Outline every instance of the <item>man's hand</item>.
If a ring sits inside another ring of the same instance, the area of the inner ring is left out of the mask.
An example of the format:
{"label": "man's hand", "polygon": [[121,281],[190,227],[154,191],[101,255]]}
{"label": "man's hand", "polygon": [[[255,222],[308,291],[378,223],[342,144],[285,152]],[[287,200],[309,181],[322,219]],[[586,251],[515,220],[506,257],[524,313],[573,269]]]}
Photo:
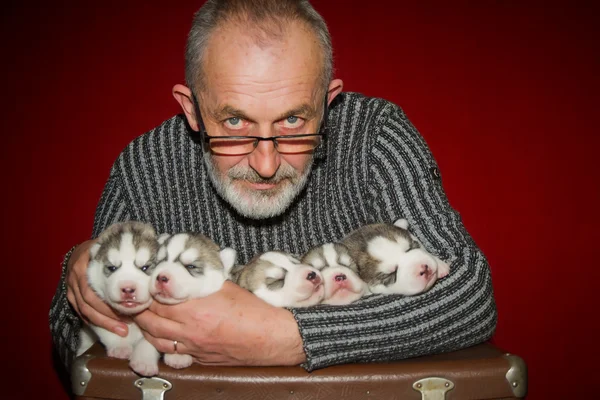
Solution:
{"label": "man's hand", "polygon": [[67,267],[66,281],[67,289],[67,298],[74,309],[83,320],[113,332],[123,337],[127,335],[128,329],[127,325],[119,320],[119,318],[111,308],[99,298],[93,290],[88,284],[87,275],[87,268],[89,261],[89,250],[96,240],[89,240],[76,247],[69,260]]}
{"label": "man's hand", "polygon": [[305,355],[295,319],[289,311],[271,306],[251,293],[227,280],[220,291],[204,298],[190,300],[178,305],[164,305],[154,302],[148,309],[133,319],[142,329],[147,340],[163,353],[174,353],[173,340],[177,341],[177,353],[191,355],[196,362],[206,365],[261,365],[266,366],[297,365],[305,361]]}

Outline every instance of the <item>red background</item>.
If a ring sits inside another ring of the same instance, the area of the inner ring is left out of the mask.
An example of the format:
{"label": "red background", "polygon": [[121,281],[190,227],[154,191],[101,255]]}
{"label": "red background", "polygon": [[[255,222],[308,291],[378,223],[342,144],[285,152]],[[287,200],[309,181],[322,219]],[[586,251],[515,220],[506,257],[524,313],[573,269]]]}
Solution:
{"label": "red background", "polygon": [[[518,1],[432,2],[321,0],[313,3],[328,21],[333,38],[338,77],[344,79],[346,89],[389,99],[399,104],[427,140],[441,168],[444,184],[451,203],[463,215],[464,223],[490,261],[499,316],[494,342],[525,359],[530,369],[530,399],[587,398],[597,374],[597,288],[599,275],[596,262],[600,169],[596,166],[600,55],[598,29],[594,23],[599,10],[582,2],[558,3]],[[130,140],[179,111],[169,92],[173,84],[183,82],[183,48],[193,12],[199,7],[199,1],[131,2],[56,2],[27,6],[4,3],[1,19],[3,96],[2,113],[2,241],[6,282],[3,290],[5,363],[12,370],[3,376],[4,387],[23,398],[67,398],[52,367],[47,312],[58,281],[60,259],[70,246],[89,237],[95,206],[114,158]]]}

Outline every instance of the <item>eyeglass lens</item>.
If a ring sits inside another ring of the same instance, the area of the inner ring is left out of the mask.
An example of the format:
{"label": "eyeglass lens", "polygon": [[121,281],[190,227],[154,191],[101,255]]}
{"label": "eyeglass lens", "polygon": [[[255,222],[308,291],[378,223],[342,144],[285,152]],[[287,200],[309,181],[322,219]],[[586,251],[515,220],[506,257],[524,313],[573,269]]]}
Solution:
{"label": "eyeglass lens", "polygon": [[[209,142],[211,150],[217,154],[232,155],[250,154],[258,145],[259,139],[253,138],[247,138],[215,137],[211,137]],[[281,153],[299,153],[312,151],[321,143],[321,136],[315,135],[315,136],[288,137],[266,138],[262,140],[269,140],[273,141],[276,149]]]}

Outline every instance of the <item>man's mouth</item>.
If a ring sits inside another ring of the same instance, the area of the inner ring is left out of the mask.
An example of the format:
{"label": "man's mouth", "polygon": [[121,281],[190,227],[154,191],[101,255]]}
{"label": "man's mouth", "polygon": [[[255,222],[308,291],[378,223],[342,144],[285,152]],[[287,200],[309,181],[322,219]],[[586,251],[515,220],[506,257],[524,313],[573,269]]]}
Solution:
{"label": "man's mouth", "polygon": [[248,182],[248,184],[252,189],[257,190],[267,190],[275,188],[277,185],[277,183],[254,183]]}

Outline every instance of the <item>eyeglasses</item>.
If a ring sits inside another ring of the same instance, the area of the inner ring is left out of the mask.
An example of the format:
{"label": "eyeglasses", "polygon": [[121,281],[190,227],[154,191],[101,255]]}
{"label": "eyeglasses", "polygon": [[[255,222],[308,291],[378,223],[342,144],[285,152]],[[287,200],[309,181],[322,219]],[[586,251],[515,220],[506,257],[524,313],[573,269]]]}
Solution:
{"label": "eyeglasses", "polygon": [[246,155],[252,153],[261,141],[272,141],[276,150],[280,153],[287,154],[295,154],[306,153],[314,151],[322,142],[327,129],[325,125],[328,113],[327,98],[325,95],[323,121],[319,133],[315,133],[275,136],[270,137],[248,136],[213,136],[208,134],[202,120],[199,108],[199,104],[194,93],[192,95],[196,114],[200,131],[204,142],[213,153],[220,155]]}

